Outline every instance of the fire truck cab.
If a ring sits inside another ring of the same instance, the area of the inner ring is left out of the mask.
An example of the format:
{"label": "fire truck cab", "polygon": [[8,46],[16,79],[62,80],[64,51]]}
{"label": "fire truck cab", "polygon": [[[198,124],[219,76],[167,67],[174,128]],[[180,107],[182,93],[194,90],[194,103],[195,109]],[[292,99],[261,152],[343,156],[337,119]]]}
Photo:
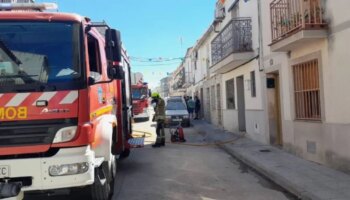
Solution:
{"label": "fire truck cab", "polygon": [[87,18],[74,14],[42,11],[55,4],[17,3],[9,4],[0,4],[0,199],[15,196],[5,188],[20,187],[22,191],[48,191],[66,188],[88,188],[91,193],[92,199],[104,200],[109,198],[113,191],[112,185],[116,171],[116,158],[128,156],[130,150],[130,146],[127,141],[131,136],[131,110],[130,65],[126,52],[122,47],[119,31],[110,28],[105,24],[94,24]]}
{"label": "fire truck cab", "polygon": [[132,102],[134,119],[143,119],[148,121],[150,115],[148,110],[149,102],[149,97],[150,97],[149,93],[148,84],[146,83],[137,83],[139,84],[131,85],[132,91]]}

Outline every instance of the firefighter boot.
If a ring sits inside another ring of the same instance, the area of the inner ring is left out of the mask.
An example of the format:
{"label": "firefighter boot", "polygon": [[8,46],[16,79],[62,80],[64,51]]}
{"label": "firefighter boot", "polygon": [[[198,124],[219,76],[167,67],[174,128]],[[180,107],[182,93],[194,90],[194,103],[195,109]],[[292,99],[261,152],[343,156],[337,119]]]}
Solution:
{"label": "firefighter boot", "polygon": [[166,138],[165,140],[165,134],[164,127],[163,127],[160,132],[161,136],[160,134],[161,140],[161,146],[165,146],[165,142]]}
{"label": "firefighter boot", "polygon": [[155,144],[153,145],[152,146],[152,147],[157,148],[157,147],[161,147],[161,137],[159,132],[158,132]]}
{"label": "firefighter boot", "polygon": [[161,144],[156,143],[151,146],[154,148],[162,147],[161,146]]}

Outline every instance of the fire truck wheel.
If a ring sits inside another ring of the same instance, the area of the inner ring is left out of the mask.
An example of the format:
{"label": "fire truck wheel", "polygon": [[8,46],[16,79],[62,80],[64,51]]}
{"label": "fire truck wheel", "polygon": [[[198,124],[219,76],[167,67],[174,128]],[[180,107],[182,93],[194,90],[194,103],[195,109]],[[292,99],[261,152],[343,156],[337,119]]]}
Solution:
{"label": "fire truck wheel", "polygon": [[115,179],[117,175],[118,161],[113,155],[112,164],[111,165],[112,175],[113,181],[112,181],[114,184],[114,179]]}
{"label": "fire truck wheel", "polygon": [[100,167],[95,169],[95,180],[93,184],[92,186],[91,184],[91,192],[92,200],[109,200],[112,194],[112,192],[114,188],[112,188],[113,177],[113,173],[107,162],[104,162]]}

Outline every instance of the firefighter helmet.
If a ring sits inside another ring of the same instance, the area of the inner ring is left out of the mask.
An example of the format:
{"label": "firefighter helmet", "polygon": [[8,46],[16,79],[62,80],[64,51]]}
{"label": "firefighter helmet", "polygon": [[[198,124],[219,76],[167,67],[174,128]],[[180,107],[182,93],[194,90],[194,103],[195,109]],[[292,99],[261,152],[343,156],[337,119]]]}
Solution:
{"label": "firefighter helmet", "polygon": [[159,93],[155,92],[154,91],[151,95],[152,98],[160,98],[160,97]]}

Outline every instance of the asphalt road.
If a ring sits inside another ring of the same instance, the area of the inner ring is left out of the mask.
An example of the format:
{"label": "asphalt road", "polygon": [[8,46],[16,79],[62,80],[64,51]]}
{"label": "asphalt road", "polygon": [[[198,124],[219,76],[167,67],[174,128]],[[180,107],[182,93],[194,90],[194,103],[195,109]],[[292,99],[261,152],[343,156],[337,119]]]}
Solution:
{"label": "asphalt road", "polygon": [[[139,122],[134,124],[134,129],[151,132],[153,137],[147,138],[146,147],[133,150],[129,158],[120,162],[118,166],[118,175],[114,190],[113,200],[185,200],[281,200],[296,199],[285,193],[277,186],[256,174],[247,167],[236,160],[222,150],[214,146],[200,146],[182,145],[167,143],[165,147],[159,148],[152,148],[150,145],[155,141],[154,124],[150,122]],[[194,143],[201,144],[202,142],[200,134],[197,134],[193,128],[186,128],[185,131],[187,141],[186,144]],[[32,197],[27,199],[67,200],[81,198],[84,194],[79,194],[75,194],[52,197]],[[167,134],[169,142],[168,129]]]}
{"label": "asphalt road", "polygon": [[[159,148],[153,148],[149,145],[142,149],[135,149],[132,153],[130,157],[119,164],[119,179],[115,187],[115,193],[113,200],[121,199],[136,200],[152,200],[156,199],[177,200],[213,200],[274,200],[293,199],[293,197],[289,197],[278,188],[253,172],[247,167],[234,159],[222,150],[214,146],[192,146],[172,144],[168,143],[165,147]],[[202,137],[192,128],[185,128],[187,144],[202,144]],[[153,133],[152,123],[148,122],[134,124],[135,130],[147,130]],[[153,137],[149,141],[154,141]]]}

